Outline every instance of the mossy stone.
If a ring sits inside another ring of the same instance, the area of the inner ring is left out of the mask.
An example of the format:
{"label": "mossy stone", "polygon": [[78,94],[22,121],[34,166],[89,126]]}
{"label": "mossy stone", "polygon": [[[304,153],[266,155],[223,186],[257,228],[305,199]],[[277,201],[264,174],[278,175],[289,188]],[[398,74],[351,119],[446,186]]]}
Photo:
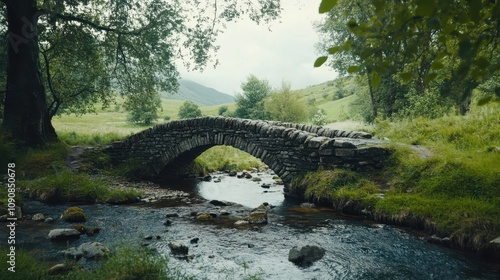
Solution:
{"label": "mossy stone", "polygon": [[87,217],[85,215],[82,208],[76,207],[69,207],[71,208],[66,209],[61,216],[61,219],[68,222],[73,222],[80,223],[85,222],[87,221]]}

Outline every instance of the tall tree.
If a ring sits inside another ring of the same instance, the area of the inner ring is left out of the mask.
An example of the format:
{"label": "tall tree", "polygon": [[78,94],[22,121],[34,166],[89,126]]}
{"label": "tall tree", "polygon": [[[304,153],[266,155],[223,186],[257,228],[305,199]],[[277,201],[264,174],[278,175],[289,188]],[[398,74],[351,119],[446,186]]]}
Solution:
{"label": "tall tree", "polygon": [[308,119],[308,109],[306,103],[300,100],[300,96],[298,92],[292,92],[290,83],[284,81],[280,89],[273,91],[265,100],[264,106],[266,111],[270,115],[271,119],[279,121],[299,123]]}
{"label": "tall tree", "polygon": [[235,115],[240,118],[261,119],[267,119],[269,116],[265,110],[264,105],[264,101],[266,97],[270,95],[272,88],[267,80],[263,79],[263,80],[258,79],[255,75],[250,75],[245,82],[241,84],[242,93],[236,96],[236,103],[237,107],[235,111]]}
{"label": "tall tree", "polygon": [[[472,90],[496,74],[500,69],[498,41],[500,37],[500,5],[499,1],[481,0],[468,0],[446,1],[431,0],[387,1],[375,0],[373,1],[355,1],[356,5],[367,5],[371,12],[368,19],[349,18],[344,23],[355,38],[365,40],[366,44],[354,44],[349,40],[338,42],[328,49],[329,54],[334,56],[339,52],[356,52],[362,59],[350,69],[352,73],[370,69],[376,86],[387,73],[395,77],[403,84],[412,85],[417,95],[423,95],[431,87],[438,88],[442,96],[453,100],[462,113],[466,113],[469,109]],[[319,13],[331,12],[350,1],[322,0]],[[318,59],[315,64],[319,66],[327,60],[327,55]]]}
{"label": "tall tree", "polygon": [[[6,11],[8,41],[7,60],[7,76],[3,127],[9,131],[16,141],[32,145],[38,145],[56,139],[56,134],[50,122],[49,100],[44,86],[39,53],[42,46],[50,50],[51,46],[39,40],[40,32],[57,30],[66,24],[79,29],[87,34],[86,41],[96,45],[113,83],[113,87],[123,94],[137,94],[162,90],[170,92],[176,91],[178,75],[175,60],[181,58],[193,68],[203,68],[207,63],[212,62],[213,52],[217,49],[215,38],[222,31],[226,23],[245,15],[257,22],[266,22],[278,17],[281,9],[279,1],[268,0],[242,1],[237,0],[204,2],[197,0],[184,1],[176,0],[101,0],[97,1],[79,0],[2,0],[0,7]],[[79,44],[77,40],[66,44]],[[73,62],[71,66],[78,64]]]}

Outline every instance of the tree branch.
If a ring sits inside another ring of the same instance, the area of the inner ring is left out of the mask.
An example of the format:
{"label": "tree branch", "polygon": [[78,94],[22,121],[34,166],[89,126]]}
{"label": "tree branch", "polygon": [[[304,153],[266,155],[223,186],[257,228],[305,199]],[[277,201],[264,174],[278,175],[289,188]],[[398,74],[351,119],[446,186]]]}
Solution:
{"label": "tree branch", "polygon": [[[54,100],[53,101],[49,106],[48,108],[49,114],[51,117],[55,115],[59,107],[62,102],[60,98],[57,96],[56,92],[53,87],[51,73],[50,74],[50,69],[49,60],[46,51],[41,51],[42,57],[43,55],[46,70],[47,74],[47,80],[49,88],[52,94]],[[55,104],[55,109],[54,107]]]}
{"label": "tree branch", "polygon": [[92,21],[86,19],[71,15],[58,13],[54,11],[50,10],[39,10],[40,17],[42,15],[50,15],[58,19],[69,21],[78,22],[84,24],[93,28],[97,30],[116,33],[122,35],[130,35],[137,36],[141,35],[143,31],[147,29],[152,25],[153,20],[148,24],[138,29],[134,30],[122,30],[112,27],[100,25]]}

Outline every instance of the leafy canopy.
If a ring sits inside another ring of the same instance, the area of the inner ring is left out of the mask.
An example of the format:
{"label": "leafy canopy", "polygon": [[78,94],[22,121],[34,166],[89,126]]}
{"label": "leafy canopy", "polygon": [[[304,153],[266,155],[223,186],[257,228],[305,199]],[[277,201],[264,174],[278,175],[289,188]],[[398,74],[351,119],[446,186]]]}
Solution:
{"label": "leafy canopy", "polygon": [[[328,19],[320,26],[320,31],[326,35],[329,46],[321,46],[328,54],[319,58],[314,62],[317,68],[328,61],[328,57],[332,56],[331,64],[342,73],[365,73],[371,86],[376,87],[385,81],[384,85],[398,83],[402,85],[410,85],[416,91],[412,94],[421,96],[438,92],[441,98],[447,98],[452,102],[464,113],[468,111],[473,89],[496,75],[500,69],[498,41],[500,36],[498,24],[500,20],[500,5],[499,1],[479,0],[464,0],[452,1],[448,0],[370,1],[323,0],[319,8],[320,13],[327,13]],[[498,86],[493,90],[500,97]],[[393,99],[390,106],[395,106]],[[394,89],[391,94],[397,94]],[[398,108],[388,108],[393,111]]]}
{"label": "leafy canopy", "polygon": [[[52,0],[46,1],[32,0],[38,11],[34,19],[27,19],[27,22],[37,24],[44,85],[47,90],[47,101],[53,115],[59,113],[77,113],[81,114],[93,111],[93,104],[99,101],[106,104],[112,100],[111,89],[123,95],[145,94],[147,96],[154,92],[163,91],[173,93],[177,91],[179,74],[176,65],[179,61],[194,69],[202,69],[208,64],[216,64],[213,56],[218,47],[215,42],[216,36],[225,30],[225,24],[246,16],[257,23],[268,22],[277,18],[281,11],[280,1],[270,0],[240,1],[236,0],[219,1],[179,0]],[[6,32],[6,22],[5,3],[0,3],[0,33]],[[0,67],[0,86],[4,85],[5,71],[6,67]],[[0,46],[0,55],[6,56],[7,50]],[[6,61],[1,58],[0,66]],[[129,102],[136,104],[140,99]],[[6,36],[1,36],[2,40],[7,40]],[[15,47],[18,42],[10,42]]]}

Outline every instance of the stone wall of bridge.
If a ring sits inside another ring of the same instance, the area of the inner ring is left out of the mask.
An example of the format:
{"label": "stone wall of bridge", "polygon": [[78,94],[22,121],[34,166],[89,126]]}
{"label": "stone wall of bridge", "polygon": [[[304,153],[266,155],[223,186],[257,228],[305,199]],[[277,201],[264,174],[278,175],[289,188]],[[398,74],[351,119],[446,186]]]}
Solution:
{"label": "stone wall of bridge", "polygon": [[357,170],[381,167],[384,161],[390,154],[389,150],[383,147],[383,141],[371,139],[371,135],[363,132],[355,132],[332,130],[318,126],[266,121],[261,121],[221,117],[201,117],[197,118],[173,121],[153,127],[132,136],[107,148],[107,151],[116,163],[130,159],[140,160],[143,172],[152,177],[162,172],[173,172],[192,162],[199,155],[211,147],[219,145],[228,145],[246,152],[260,159],[282,178],[285,184],[290,182],[296,175],[304,172],[316,170],[321,166],[326,167],[343,167]]}

